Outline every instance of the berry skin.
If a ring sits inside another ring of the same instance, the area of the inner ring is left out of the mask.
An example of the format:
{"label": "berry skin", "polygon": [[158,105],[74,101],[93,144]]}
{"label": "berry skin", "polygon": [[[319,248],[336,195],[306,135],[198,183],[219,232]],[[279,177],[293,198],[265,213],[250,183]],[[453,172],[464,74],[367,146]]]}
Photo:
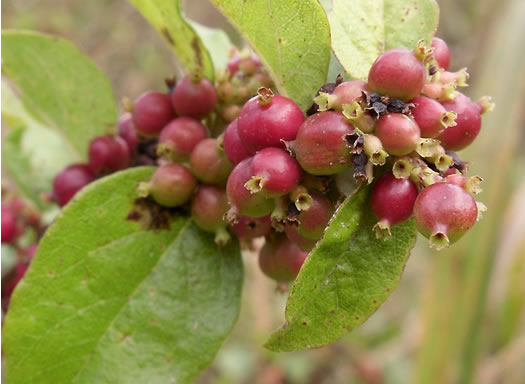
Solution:
{"label": "berry skin", "polygon": [[232,170],[232,166],[222,151],[218,148],[217,139],[211,138],[203,140],[195,146],[191,154],[190,163],[191,170],[197,179],[204,183],[224,185],[227,181],[228,177]]}
{"label": "berry skin", "polygon": [[146,92],[139,97],[135,102],[133,108],[133,122],[138,132],[145,136],[157,136],[165,125],[169,123],[175,116],[171,100],[169,95],[161,92]]}
{"label": "berry skin", "polygon": [[432,47],[434,50],[433,55],[439,66],[445,70],[445,71],[449,71],[450,61],[450,54],[448,46],[445,41],[435,36],[432,41]]}
{"label": "berry skin", "polygon": [[260,193],[268,197],[278,197],[289,193],[299,184],[302,174],[301,168],[296,160],[286,151],[280,148],[271,147],[260,150],[253,158],[252,167],[253,177],[246,183],[245,187],[252,193]]}
{"label": "berry skin", "polygon": [[198,120],[188,117],[178,117],[172,121],[162,129],[159,138],[159,143],[157,149],[157,154],[167,159],[174,161],[183,161],[189,159],[190,155],[197,144],[209,136],[203,124]]}
{"label": "berry skin", "polygon": [[350,162],[350,152],[345,140],[345,136],[351,133],[354,129],[352,125],[347,122],[343,115],[337,112],[328,111],[317,113],[311,116],[301,125],[294,145],[294,149],[297,160],[303,169],[309,173],[315,175],[330,175],[338,173],[349,166]]}
{"label": "berry skin", "polygon": [[280,147],[284,149],[285,145],[281,140],[289,141],[295,139],[299,128],[304,120],[304,116],[301,110],[293,100],[282,96],[272,94],[270,90],[266,89],[262,89],[259,94],[246,102],[241,111],[238,123],[238,129],[239,137],[251,154],[266,147]]}
{"label": "berry skin", "polygon": [[251,239],[267,235],[271,229],[271,215],[255,218],[244,216],[240,217],[237,223],[231,226],[231,231],[240,238],[245,239]]}
{"label": "berry skin", "polygon": [[331,94],[326,93],[322,93],[314,100],[319,106],[319,111],[325,111],[331,109],[339,112],[343,112],[343,105],[352,103],[362,97],[364,91],[368,91],[368,85],[364,81],[356,80],[350,80],[342,83],[338,85]]}
{"label": "berry skin", "polygon": [[55,176],[53,183],[53,191],[54,199],[61,208],[70,201],[76,193],[95,179],[95,175],[92,170],[91,167],[86,164],[75,164],[67,167]]}
{"label": "berry skin", "polygon": [[293,242],[300,249],[305,252],[310,252],[315,246],[318,240],[316,239],[311,239],[304,236],[300,234],[295,226],[291,224],[287,224],[284,228],[284,231],[289,240]]}
{"label": "berry skin", "polygon": [[460,239],[476,222],[478,215],[478,210],[476,202],[472,196],[466,191],[457,185],[445,183],[435,183],[425,189],[421,192],[416,200],[414,207],[414,216],[417,228],[422,235],[429,238],[430,246],[439,249],[445,248]]}
{"label": "berry skin", "polygon": [[224,215],[228,211],[229,207],[228,201],[225,190],[214,186],[201,185],[193,198],[191,207],[192,217],[196,224],[202,229],[206,231],[216,233],[216,240],[217,244],[226,244],[230,238],[230,237],[226,230],[226,224],[223,220]]}
{"label": "berry skin", "polygon": [[212,83],[206,77],[192,77],[186,76],[176,85],[171,97],[174,109],[177,114],[181,116],[188,116],[198,119],[202,119],[212,112],[216,108],[217,101],[215,89]]}
{"label": "berry skin", "polygon": [[449,112],[438,102],[430,98],[423,96],[419,96],[409,101],[415,105],[416,105],[411,111],[412,116],[420,129],[421,137],[428,138],[435,138],[445,131],[447,127],[455,126],[455,112]]}
{"label": "berry skin", "polygon": [[160,205],[168,207],[173,207],[182,205],[189,201],[194,190],[197,185],[197,181],[188,169],[182,165],[177,163],[160,166],[154,173],[150,181],[146,183],[141,183],[137,191],[140,197],[150,196]]}
{"label": "berry skin", "polygon": [[238,118],[233,121],[228,125],[225,131],[223,138],[223,145],[225,153],[230,162],[235,166],[243,160],[251,156],[251,152],[248,150],[239,136],[238,127]]}
{"label": "berry skin", "polygon": [[119,129],[118,135],[126,141],[130,154],[134,154],[136,150],[138,143],[138,138],[137,133],[133,124],[132,115],[128,113],[124,113],[121,117],[119,121],[118,129]]}
{"label": "berry skin", "polygon": [[127,168],[130,163],[130,150],[125,140],[118,136],[101,136],[91,140],[88,151],[89,165],[96,174],[101,174],[115,172]]}
{"label": "berry skin", "polygon": [[228,179],[226,189],[231,208],[226,217],[231,224],[235,224],[240,216],[260,217],[268,215],[273,211],[274,205],[274,201],[266,198],[263,194],[252,194],[245,188],[245,184],[252,178],[252,164],[253,158],[248,158],[239,163],[232,171]]}
{"label": "berry skin", "polygon": [[312,200],[310,207],[306,210],[301,211],[297,217],[298,223],[296,229],[299,234],[309,239],[318,240],[321,238],[327,225],[335,211],[335,206],[328,198],[321,194],[313,192],[314,193],[310,193]]}
{"label": "berry skin", "polygon": [[422,61],[417,58],[413,51],[401,48],[388,50],[376,59],[370,70],[368,78],[368,86],[372,92],[376,92],[380,94],[404,100],[409,100],[419,95],[425,84],[426,78],[426,71],[425,66]]}
{"label": "berry skin", "polygon": [[16,217],[14,213],[8,205],[2,204],[1,209],[1,243],[7,243],[11,242],[15,240],[18,234],[17,221]]}
{"label": "berry skin", "polygon": [[264,274],[277,281],[290,281],[296,278],[307,256],[306,252],[302,251],[292,242],[282,235],[267,240],[260,252],[259,257],[259,265]]}
{"label": "berry skin", "polygon": [[455,151],[463,149],[472,143],[479,133],[481,128],[481,107],[462,93],[457,92],[456,98],[442,103],[443,107],[448,111],[454,112],[458,115],[455,121],[457,125],[446,129],[438,138],[445,149]]}
{"label": "berry skin", "polygon": [[408,154],[415,149],[418,142],[421,137],[419,128],[413,119],[403,114],[395,113],[391,113],[381,117],[376,125],[375,134],[380,140],[385,150],[390,154],[400,156]]}
{"label": "berry skin", "polygon": [[391,236],[390,229],[391,227],[410,218],[413,212],[414,204],[418,195],[418,191],[416,185],[409,179],[398,179],[390,172],[384,175],[377,181],[372,190],[370,203],[373,212],[379,218],[379,222],[373,227],[378,238]]}

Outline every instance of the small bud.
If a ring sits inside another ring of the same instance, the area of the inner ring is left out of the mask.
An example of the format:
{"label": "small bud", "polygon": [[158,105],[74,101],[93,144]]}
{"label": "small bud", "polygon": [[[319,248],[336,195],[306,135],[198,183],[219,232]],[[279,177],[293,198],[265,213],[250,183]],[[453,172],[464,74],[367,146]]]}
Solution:
{"label": "small bud", "polygon": [[389,155],[383,148],[381,141],[378,137],[370,134],[367,134],[363,136],[364,138],[364,150],[369,159],[373,165],[385,165],[386,159]]}
{"label": "small bud", "polygon": [[223,246],[227,245],[231,239],[231,235],[228,232],[225,227],[220,227],[222,228],[217,229],[215,234],[215,238],[214,240],[217,245],[222,247]]}
{"label": "small bud", "polygon": [[297,186],[290,194],[290,199],[295,205],[298,211],[304,211],[308,210],[311,206],[313,202],[312,198],[308,192],[308,190],[303,186]]}
{"label": "small bud", "polygon": [[423,62],[424,62],[431,58],[433,54],[433,49],[431,48],[427,48],[425,45],[425,41],[420,39],[417,43],[416,48],[414,51],[414,53],[419,60]]}
{"label": "small bud", "polygon": [[457,116],[456,112],[450,111],[443,113],[440,118],[440,121],[443,126],[447,128],[449,127],[453,127],[457,125],[456,121]]}
{"label": "small bud", "polygon": [[136,190],[137,195],[142,198],[145,198],[149,196],[151,189],[151,184],[148,182],[140,182]]}
{"label": "small bud", "polygon": [[313,100],[318,106],[318,111],[321,112],[326,111],[332,109],[332,105],[336,97],[331,94],[324,92],[320,92],[318,96],[316,96]]}
{"label": "small bud", "polygon": [[421,156],[425,158],[429,158],[438,154],[439,149],[437,148],[440,146],[438,140],[426,138],[421,138],[418,142],[416,146],[416,152]]}
{"label": "small bud", "polygon": [[392,171],[396,179],[405,179],[409,178],[414,168],[410,161],[405,158],[401,158],[396,160],[393,166]]}
{"label": "small bud", "polygon": [[259,176],[253,176],[250,180],[245,183],[244,186],[251,194],[254,194],[259,192],[263,189],[265,182],[264,178],[263,178]]}
{"label": "small bud", "polygon": [[477,208],[478,213],[476,221],[480,221],[482,219],[483,213],[487,211],[487,209],[488,209],[484,203],[480,202],[476,202]]}
{"label": "small bud", "polygon": [[258,101],[259,105],[263,106],[268,105],[270,104],[272,100],[274,95],[271,89],[270,88],[260,87],[257,91],[258,97]]}
{"label": "small bud", "polygon": [[390,237],[391,237],[391,232],[389,223],[385,220],[380,220],[379,222],[374,225],[372,229],[375,232],[376,238],[381,239],[386,239]]}
{"label": "small bud", "polygon": [[493,111],[495,107],[495,103],[491,102],[492,97],[488,96],[484,96],[478,100],[477,104],[480,108],[480,113],[482,114]]}
{"label": "small bud", "polygon": [[364,111],[360,104],[355,100],[352,104],[343,104],[343,114],[347,120],[353,124],[357,128],[364,133],[369,133],[373,132],[376,123],[376,119],[369,114]]}
{"label": "small bud", "polygon": [[133,113],[134,107],[134,103],[131,99],[127,97],[123,97],[122,100],[122,104],[123,108],[126,112]]}
{"label": "small bud", "polygon": [[439,251],[440,250],[445,248],[449,248],[450,242],[447,236],[444,232],[438,231],[437,231],[430,236],[429,240],[429,244],[431,248],[434,248]]}

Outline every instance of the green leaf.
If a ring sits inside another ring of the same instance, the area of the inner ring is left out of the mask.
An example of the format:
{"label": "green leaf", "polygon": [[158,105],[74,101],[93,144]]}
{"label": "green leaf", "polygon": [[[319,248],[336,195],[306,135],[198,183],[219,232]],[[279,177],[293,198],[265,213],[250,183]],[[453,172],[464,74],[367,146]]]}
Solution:
{"label": "green leaf", "polygon": [[330,33],[327,18],[321,5],[315,0],[290,0],[284,1],[278,0],[256,1],[232,0],[212,0],[222,13],[230,20],[256,51],[270,72],[280,93],[291,98],[298,103],[301,108],[306,109],[312,104],[312,99],[319,88],[326,81],[330,59]]}
{"label": "green leaf", "polygon": [[94,137],[113,131],[117,116],[117,110],[110,84],[102,72],[71,43],[63,39],[26,31],[2,31],[2,73],[13,82],[26,109],[45,126],[54,130],[62,136],[65,143],[78,159],[86,159],[89,141]]}
{"label": "green leaf", "polygon": [[323,239],[310,254],[292,288],[286,310],[286,324],[270,338],[266,345],[268,349],[276,351],[291,351],[299,349],[323,346],[337,340],[362,323],[379,308],[397,286],[410,251],[416,240],[416,230],[412,220],[392,227],[392,237],[386,240],[376,238],[372,228],[377,220],[369,208],[367,199],[370,187],[366,187],[347,199],[339,209],[327,228]]}
{"label": "green leaf", "polygon": [[206,77],[213,82],[215,76],[213,63],[210,54],[193,28],[185,19],[182,13],[181,0],[128,0],[152,25],[163,37],[173,50],[182,67],[186,72],[190,72],[200,68]]}
{"label": "green leaf", "polygon": [[439,9],[435,0],[381,0],[373,1],[351,0],[333,0],[332,10],[328,15],[330,22],[332,37],[332,47],[335,54],[344,68],[352,78],[366,80],[371,66],[379,55],[386,50],[393,48],[405,47],[410,49],[415,48],[417,41],[423,39],[429,44],[437,28],[439,17]]}
{"label": "green leaf", "polygon": [[101,179],[82,190],[65,208],[40,242],[36,256],[26,276],[14,293],[3,330],[7,375],[10,384],[25,383],[189,383],[212,361],[217,350],[234,325],[239,312],[242,271],[239,246],[236,242],[220,250],[215,246],[213,234],[202,232],[188,218],[178,217],[147,205],[135,209],[130,217],[146,219],[164,224],[165,229],[143,230],[139,222],[127,219],[136,197],[135,189],[139,181],[148,180],[155,168],[135,168]]}
{"label": "green leaf", "polygon": [[215,68],[220,69],[225,69],[230,58],[229,55],[230,51],[234,48],[234,46],[227,34],[222,29],[212,28],[191,20],[187,20],[198,34],[211,56]]}

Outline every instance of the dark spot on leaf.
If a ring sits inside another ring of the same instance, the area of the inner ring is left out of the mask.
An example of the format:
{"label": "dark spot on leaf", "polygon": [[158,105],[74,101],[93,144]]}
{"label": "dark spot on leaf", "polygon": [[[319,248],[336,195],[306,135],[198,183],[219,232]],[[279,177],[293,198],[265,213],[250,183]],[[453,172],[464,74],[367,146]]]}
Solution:
{"label": "dark spot on leaf", "polygon": [[373,304],[377,304],[377,300],[373,300]]}
{"label": "dark spot on leaf", "polygon": [[52,271],[48,271],[48,276],[52,278],[55,276],[54,272]]}
{"label": "dark spot on leaf", "polygon": [[171,222],[173,221],[183,213],[181,208],[172,208],[162,207],[149,198],[140,198],[135,200],[133,208],[129,213],[126,219],[130,221],[135,221],[141,225],[143,229],[156,231],[165,230],[169,230]]}
{"label": "dark spot on leaf", "polygon": [[307,325],[307,322],[302,322],[302,325],[305,326]]}
{"label": "dark spot on leaf", "polygon": [[386,292],[390,292],[391,289],[390,288],[386,288]]}
{"label": "dark spot on leaf", "polygon": [[198,38],[196,37],[194,37],[191,44],[192,48],[194,51],[197,63],[202,67],[202,52],[200,47]]}
{"label": "dark spot on leaf", "polygon": [[410,8],[407,8],[405,11],[405,16],[409,16],[408,15],[410,12]]}
{"label": "dark spot on leaf", "polygon": [[122,335],[120,339],[120,342],[122,342],[126,340],[127,338],[131,336],[131,334],[125,333],[123,334]]}
{"label": "dark spot on leaf", "polygon": [[282,43],[282,39],[280,38],[278,38],[278,43],[281,44]]}
{"label": "dark spot on leaf", "polygon": [[330,320],[328,320],[328,324],[331,325],[332,323],[332,321]]}
{"label": "dark spot on leaf", "polygon": [[344,317],[344,314],[341,314],[340,317],[342,319],[344,319],[345,315]]}
{"label": "dark spot on leaf", "polygon": [[161,27],[161,29],[160,29],[162,34],[166,39],[170,45],[175,46],[175,42],[171,34],[167,28],[168,27]]}
{"label": "dark spot on leaf", "polygon": [[401,18],[401,22],[405,22],[405,18]]}
{"label": "dark spot on leaf", "polygon": [[332,309],[330,312],[330,314],[333,314],[331,315],[335,314],[335,310]]}
{"label": "dark spot on leaf", "polygon": [[357,321],[360,319],[357,315],[355,318],[356,322]]}

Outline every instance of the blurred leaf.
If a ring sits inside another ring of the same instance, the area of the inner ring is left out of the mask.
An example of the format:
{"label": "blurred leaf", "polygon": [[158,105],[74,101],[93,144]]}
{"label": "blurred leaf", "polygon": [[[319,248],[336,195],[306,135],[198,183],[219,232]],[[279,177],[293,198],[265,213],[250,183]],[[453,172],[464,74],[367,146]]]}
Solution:
{"label": "blurred leaf", "polygon": [[201,232],[188,218],[164,216],[165,212],[146,208],[135,210],[135,217],[163,222],[167,228],[146,231],[135,221],[126,220],[136,198],[135,189],[138,182],[149,179],[155,168],[135,168],[106,177],[84,188],[62,212],[40,242],[36,256],[22,283],[15,290],[2,332],[9,384],[26,383],[189,383],[212,361],[219,347],[232,328],[238,316],[242,278],[242,267],[238,243],[219,249],[215,246],[213,234]]}
{"label": "blurred leaf", "polygon": [[365,187],[344,202],[330,223],[323,238],[309,256],[302,268],[291,290],[286,310],[286,324],[270,338],[265,346],[271,350],[284,351],[323,346],[335,341],[368,319],[390,295],[397,286],[410,251],[416,242],[416,230],[412,220],[392,227],[392,237],[386,240],[377,239],[372,228],[377,221],[369,207],[367,199],[371,187]]}
{"label": "blurred leaf", "polygon": [[17,254],[16,249],[12,246],[8,244],[1,244],[1,275],[3,279],[11,273],[15,268],[17,264]]}
{"label": "blurred leaf", "polygon": [[215,76],[213,63],[210,54],[192,26],[185,19],[182,13],[181,0],[128,0],[152,25],[163,37],[173,50],[178,60],[185,71],[190,72],[200,68],[208,79],[213,82]]}
{"label": "blurred leaf", "polygon": [[229,53],[234,47],[227,34],[221,29],[211,28],[193,21],[188,21],[195,30],[208,50],[210,54],[215,68],[220,69],[226,68],[229,58]]}
{"label": "blurred leaf", "polygon": [[26,109],[47,127],[59,133],[78,159],[86,159],[88,143],[95,136],[107,133],[114,129],[117,113],[114,97],[109,82],[102,72],[71,43],[59,38],[27,31],[2,31],[2,73],[13,82]]}
{"label": "blurred leaf", "polygon": [[259,1],[229,0],[211,0],[219,9],[234,25],[257,53],[271,73],[277,88],[281,94],[292,98],[302,109],[306,109],[311,105],[313,97],[317,91],[326,81],[330,57],[330,32],[327,18],[320,4],[315,0],[293,0],[281,1],[277,0]]}
{"label": "blurred leaf", "polygon": [[351,0],[333,0],[333,7],[329,15],[332,37],[332,47],[341,64],[352,78],[366,80],[371,66],[380,54],[386,50],[393,48],[405,47],[410,49],[415,48],[417,41],[423,39],[430,42],[437,28],[439,17],[439,9],[435,0],[381,0],[373,1]]}

